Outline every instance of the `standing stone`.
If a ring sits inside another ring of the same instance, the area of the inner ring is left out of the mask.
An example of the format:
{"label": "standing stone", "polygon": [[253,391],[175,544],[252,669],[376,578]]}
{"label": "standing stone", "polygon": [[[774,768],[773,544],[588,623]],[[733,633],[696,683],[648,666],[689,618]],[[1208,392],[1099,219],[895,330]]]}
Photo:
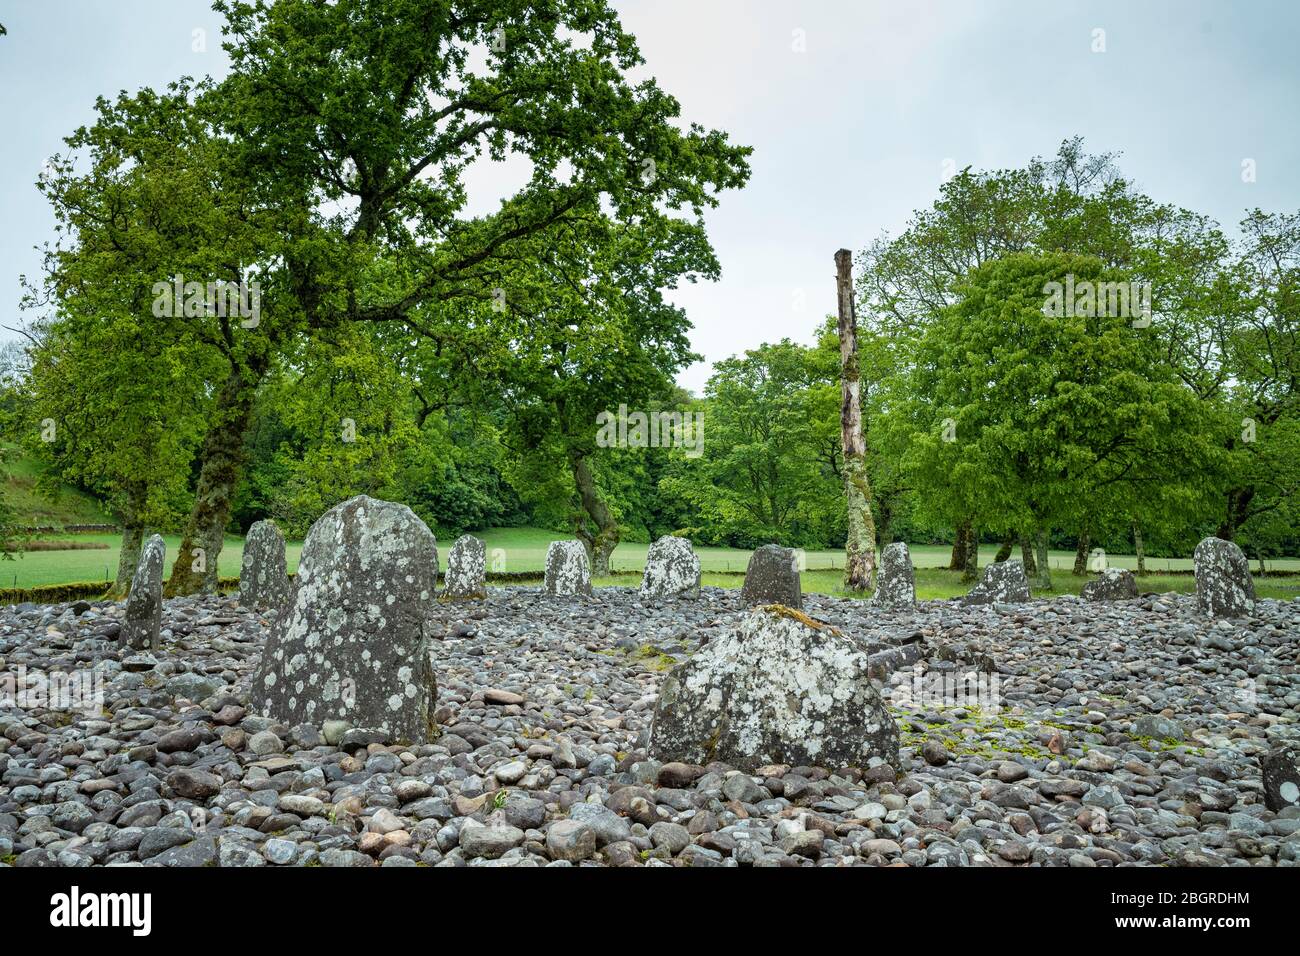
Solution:
{"label": "standing stone", "polygon": [[125,608],[125,616],[119,635],[119,645],[137,650],[159,649],[162,608],[162,581],[166,547],[162,537],[154,533],[145,544],[135,571]]}
{"label": "standing stone", "polygon": [[578,540],[551,541],[546,556],[544,584],[547,593],[559,595],[592,595],[592,590],[589,559],[584,545]]}
{"label": "standing stone", "polygon": [[1246,557],[1235,544],[1215,537],[1209,537],[1199,542],[1194,553],[1194,564],[1198,606],[1202,612],[1212,617],[1239,617],[1254,613],[1256,593]]}
{"label": "standing stone", "polygon": [[468,534],[462,536],[455,541],[449,553],[443,596],[447,600],[486,598],[486,546],[482,540]]}
{"label": "standing stone", "polygon": [[1014,559],[990,565],[985,568],[982,579],[962,600],[964,604],[971,605],[999,603],[1025,603],[1032,599],[1023,563]]}
{"label": "standing stone", "polygon": [[254,709],[287,725],[342,722],[355,729],[382,732],[392,739],[419,743],[428,741],[436,731],[432,716],[436,690],[429,654],[429,625],[424,612],[433,595],[437,545],[429,528],[405,505],[358,496],[332,508],[313,524],[303,545],[292,607],[273,624],[253,685],[251,698]]}
{"label": "standing stone", "polygon": [[914,574],[908,546],[905,542],[896,542],[886,546],[882,553],[877,582],[877,587],[870,604],[884,608],[912,608],[916,602]]}
{"label": "standing stone", "polygon": [[1081,597],[1088,601],[1111,601],[1136,599],[1138,595],[1136,581],[1132,573],[1125,569],[1117,568],[1108,568],[1097,578],[1086,583],[1081,590]]}
{"label": "standing stone", "polygon": [[802,608],[801,580],[796,556],[793,550],[774,544],[767,544],[754,551],[748,564],[741,596],[742,602],[749,606],[777,604],[796,609]]}
{"label": "standing stone", "polygon": [[240,604],[246,607],[255,608],[280,609],[291,600],[292,586],[287,574],[286,549],[284,535],[273,520],[261,520],[250,527],[245,540],[240,577]]}
{"label": "standing stone", "polygon": [[1292,745],[1279,747],[1261,756],[1260,761],[1263,774],[1263,782],[1266,808],[1278,814],[1286,808],[1300,807],[1300,746]]}
{"label": "standing stone", "polygon": [[782,606],[756,607],[740,624],[714,638],[665,679],[655,711],[650,734],[650,752],[658,761],[704,765],[717,760],[745,771],[776,764],[837,768],[866,766],[873,757],[898,766],[899,737],[895,723],[869,676],[869,660],[856,641],[837,630]]}
{"label": "standing stone", "polygon": [[680,596],[698,597],[701,577],[701,563],[688,539],[672,536],[664,536],[653,543],[649,549],[639,594],[642,599]]}

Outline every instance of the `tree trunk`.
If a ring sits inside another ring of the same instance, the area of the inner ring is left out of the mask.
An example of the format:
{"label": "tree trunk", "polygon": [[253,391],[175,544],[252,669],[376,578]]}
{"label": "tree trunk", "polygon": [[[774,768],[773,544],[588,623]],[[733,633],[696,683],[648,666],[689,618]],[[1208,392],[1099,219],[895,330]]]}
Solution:
{"label": "tree trunk", "polygon": [[882,550],[893,542],[892,525],[893,512],[888,500],[877,499],[877,510],[879,514],[879,520],[876,527],[879,546]]}
{"label": "tree trunk", "polygon": [[611,554],[619,542],[620,536],[618,525],[609,509],[600,497],[585,455],[580,451],[571,448],[569,455],[572,472],[584,512],[596,526],[596,531],[591,533],[585,519],[580,519],[574,533],[584,544],[591,560],[593,577],[605,577],[609,575]]}
{"label": "tree trunk", "polygon": [[951,554],[949,570],[963,571],[968,563],[967,553],[971,531],[971,521],[964,521],[955,527],[955,538]]}
{"label": "tree trunk", "polygon": [[1022,561],[1026,574],[1031,577],[1037,574],[1037,563],[1035,559],[1031,542],[1029,536],[1023,533],[1018,535],[1018,541],[1021,551],[1022,557]]}
{"label": "tree trunk", "polygon": [[245,455],[244,438],[252,416],[256,389],[263,370],[234,367],[231,371],[217,396],[213,422],[204,438],[200,453],[201,466],[192,506],[178,554],[165,588],[168,597],[195,593],[214,594],[218,591],[218,562],[237,484],[241,475]]}
{"label": "tree trunk", "polygon": [[968,529],[965,547],[965,563],[962,570],[961,582],[967,584],[971,584],[978,580],[979,552],[978,534],[973,526]]}
{"label": "tree trunk", "polygon": [[129,591],[142,549],[144,530],[143,526],[129,524],[124,527],[116,579],[106,595],[109,599],[120,600],[126,597]]}
{"label": "tree trunk", "polygon": [[1136,559],[1136,574],[1141,577],[1146,575],[1144,544],[1140,523],[1135,519],[1132,523],[1132,530]]}
{"label": "tree trunk", "polygon": [[871,510],[871,493],[867,469],[860,403],[860,380],[851,271],[852,259],[850,250],[841,249],[834,256],[837,269],[838,319],[842,379],[841,440],[847,511],[845,589],[851,592],[863,592],[873,587],[876,557],[876,530]]}
{"label": "tree trunk", "polygon": [[1047,528],[1042,528],[1037,531],[1035,541],[1037,556],[1037,563],[1038,585],[1041,589],[1051,591],[1053,586],[1048,551],[1049,532]]}
{"label": "tree trunk", "polygon": [[1250,506],[1255,496],[1256,492],[1253,487],[1230,489],[1226,497],[1224,521],[1216,532],[1216,536],[1227,541],[1234,541],[1237,532],[1248,518]]}
{"label": "tree trunk", "polygon": [[1073,574],[1077,576],[1086,575],[1088,570],[1087,565],[1090,548],[1090,532],[1086,530],[1080,532],[1078,539],[1073,569]]}
{"label": "tree trunk", "polygon": [[994,563],[1002,563],[1007,561],[1011,556],[1015,539],[1015,533],[1013,530],[1005,539],[994,557]]}

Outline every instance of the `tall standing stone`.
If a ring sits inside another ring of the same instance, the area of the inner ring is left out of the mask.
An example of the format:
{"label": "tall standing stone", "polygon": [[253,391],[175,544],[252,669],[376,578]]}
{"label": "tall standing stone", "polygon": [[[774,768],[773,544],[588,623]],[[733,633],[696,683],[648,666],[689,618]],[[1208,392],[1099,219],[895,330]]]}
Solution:
{"label": "tall standing stone", "polygon": [[883,548],[877,581],[877,587],[870,603],[881,608],[912,608],[916,602],[914,571],[908,546],[905,542],[894,542]]}
{"label": "tall standing stone", "polygon": [[292,595],[292,587],[287,572],[286,548],[284,535],[273,520],[261,520],[251,526],[245,539],[240,578],[240,604],[252,608],[280,609],[288,603]]}
{"label": "tall standing stone", "polygon": [[340,722],[352,728],[382,731],[395,740],[426,742],[436,733],[432,715],[436,691],[429,653],[429,626],[425,612],[435,592],[436,542],[429,528],[405,505],[358,496],[332,508],[313,524],[303,545],[292,607],[273,624],[250,695],[255,710],[286,724]]}
{"label": "tall standing stone", "polygon": [[550,542],[546,557],[544,582],[546,591],[551,594],[562,595],[592,595],[590,564],[586,550],[582,542],[570,539]]}
{"label": "tall standing stone", "polygon": [[1256,592],[1246,557],[1236,544],[1216,537],[1209,537],[1199,543],[1194,552],[1194,564],[1198,606],[1202,612],[1212,617],[1239,617],[1254,613]]}
{"label": "tall standing stone", "polygon": [[971,605],[1001,603],[1024,603],[1030,601],[1032,597],[1023,564],[1015,559],[989,565],[985,568],[982,579],[962,600],[964,604]]}
{"label": "tall standing stone", "polygon": [[664,536],[653,543],[649,549],[639,593],[642,599],[682,596],[697,597],[699,593],[701,574],[701,563],[688,539],[674,536]]}
{"label": "tall standing stone", "polygon": [[463,535],[455,541],[449,553],[443,593],[443,598],[455,600],[486,598],[486,547],[483,541],[471,535]]}
{"label": "tall standing stone", "polygon": [[793,550],[774,544],[769,544],[756,549],[753,553],[748,564],[741,596],[742,602],[750,606],[778,604],[797,609],[802,608],[801,580],[796,556]]}
{"label": "tall standing stone", "polygon": [[655,710],[650,735],[650,753],[658,760],[704,765],[717,760],[747,771],[775,763],[836,768],[867,766],[874,757],[898,766],[899,737],[896,725],[872,681],[868,656],[853,638],[785,607],[768,606],[754,609],[739,625],[713,638],[665,679]]}
{"label": "tall standing stone", "polygon": [[133,577],[130,591],[126,601],[125,616],[119,635],[119,645],[137,650],[156,649],[160,646],[160,634],[162,607],[162,581],[166,547],[162,537],[154,533],[145,543]]}

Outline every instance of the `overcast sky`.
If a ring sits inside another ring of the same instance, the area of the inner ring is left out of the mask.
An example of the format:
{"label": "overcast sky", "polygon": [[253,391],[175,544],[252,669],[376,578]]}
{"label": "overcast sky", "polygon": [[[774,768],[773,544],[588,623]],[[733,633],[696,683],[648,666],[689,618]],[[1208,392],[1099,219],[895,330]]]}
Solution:
{"label": "overcast sky", "polygon": [[[639,39],[649,72],[682,102],[684,119],[729,131],[735,141],[754,146],[752,182],[709,215],[709,227],[723,267],[722,281],[677,293],[695,325],[691,342],[707,359],[680,377],[686,387],[700,391],[713,361],[783,336],[807,342],[820,317],[834,310],[833,253],[841,247],[860,249],[883,231],[897,232],[913,210],[933,202],[947,168],[1005,168],[1054,151],[1062,139],[1082,134],[1091,152],[1122,151],[1121,168],[1152,196],[1210,214],[1231,228],[1246,209],[1300,210],[1300,61],[1294,46],[1300,31],[1300,4],[1290,0],[1079,0],[615,0],[626,27]],[[165,84],[178,75],[224,74],[218,16],[199,0],[0,0],[0,115],[0,325],[18,323],[19,274],[38,272],[37,247],[52,238],[52,216],[32,183],[65,134],[91,119],[95,96]],[[496,205],[490,190],[510,177],[485,170],[476,210]],[[1253,159],[1257,181],[1243,182],[1242,163]]]}

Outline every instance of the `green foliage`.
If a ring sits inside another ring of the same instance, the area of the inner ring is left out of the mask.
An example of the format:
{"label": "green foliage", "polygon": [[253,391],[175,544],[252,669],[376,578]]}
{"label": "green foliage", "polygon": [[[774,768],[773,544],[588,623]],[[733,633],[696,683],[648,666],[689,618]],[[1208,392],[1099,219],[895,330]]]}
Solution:
{"label": "green foliage", "polygon": [[[596,484],[614,480],[592,444],[594,414],[612,401],[648,401],[670,392],[672,375],[690,358],[684,314],[664,298],[678,280],[717,275],[701,219],[721,191],[744,185],[748,152],[721,133],[680,122],[680,105],[651,79],[631,79],[642,58],[611,9],[594,0],[447,5],[439,0],[285,0],[275,3],[222,0],[232,71],[221,83],[179,81],[162,94],[149,90],[97,103],[97,121],[68,139],[75,157],[60,158],[45,187],[68,241],[50,253],[45,290],[56,306],[34,381],[42,402],[71,420],[78,407],[119,410],[102,440],[82,425],[47,451],[64,476],[86,483],[106,465],[96,488],[130,519],[166,525],[193,496],[179,567],[199,543],[208,548],[231,516],[241,524],[269,512],[297,531],[337,500],[360,491],[411,500],[432,523],[455,529],[518,515],[517,491],[505,474],[547,473],[547,481],[520,481],[539,508],[563,501],[566,521],[607,523]],[[160,320],[144,291],[176,274],[200,280],[259,278],[263,317],[249,327],[202,309]],[[470,214],[464,172],[477,159],[527,161],[531,179],[487,215]],[[58,374],[70,355],[94,375],[99,394],[85,404],[81,377]],[[113,453],[138,431],[141,453],[129,464]],[[189,589],[200,582],[174,571],[169,588]],[[553,483],[561,468],[573,470],[563,491]]]}
{"label": "green foliage", "polygon": [[970,516],[981,526],[1002,531],[1084,526],[1094,515],[1122,514],[1134,503],[1149,507],[1186,504],[1182,487],[1208,474],[1213,461],[1212,433],[1199,406],[1163,361],[1157,338],[1125,316],[1048,314],[1044,306],[1049,282],[1128,282],[1128,276],[1104,269],[1098,259],[1076,255],[1015,253],[976,268],[959,288],[960,300],[927,325],[907,374],[895,382],[894,416],[885,423],[889,447],[904,457],[923,490],[924,507],[941,517]]}
{"label": "green foliage", "polygon": [[839,473],[838,424],[838,387],[830,379],[824,356],[809,348],[784,340],[717,363],[703,402],[705,437],[702,457],[693,460],[675,452],[671,471],[659,484],[664,495],[689,505],[691,536],[702,542],[749,547],[772,541],[809,548],[844,540],[844,510]]}

